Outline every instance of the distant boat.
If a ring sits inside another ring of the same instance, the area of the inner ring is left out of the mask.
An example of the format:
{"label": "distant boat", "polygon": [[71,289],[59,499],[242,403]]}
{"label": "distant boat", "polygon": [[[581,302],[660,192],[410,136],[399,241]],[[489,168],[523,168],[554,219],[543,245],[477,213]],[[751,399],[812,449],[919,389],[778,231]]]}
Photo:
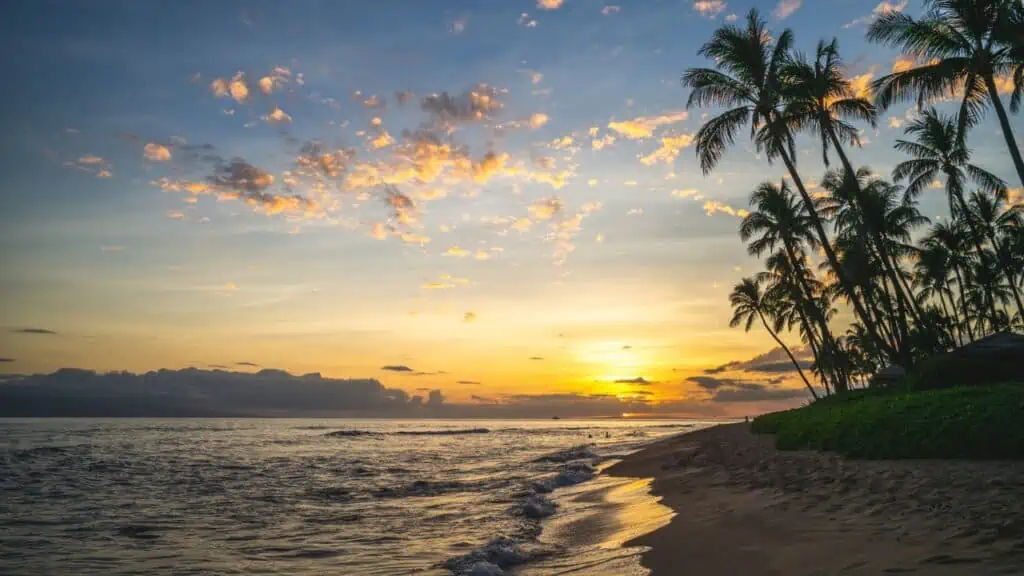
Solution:
{"label": "distant boat", "polygon": [[553,415],[552,420],[560,420],[560,417],[558,416],[554,416]]}

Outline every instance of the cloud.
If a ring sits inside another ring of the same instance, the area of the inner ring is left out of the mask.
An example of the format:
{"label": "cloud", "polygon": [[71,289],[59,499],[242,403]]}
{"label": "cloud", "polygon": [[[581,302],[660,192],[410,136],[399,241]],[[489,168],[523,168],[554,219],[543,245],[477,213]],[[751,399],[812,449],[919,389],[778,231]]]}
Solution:
{"label": "cloud", "polygon": [[99,178],[108,179],[113,177],[113,173],[106,169],[102,169],[97,172],[96,176]]}
{"label": "cloud", "polygon": [[248,102],[249,96],[249,89],[245,81],[245,74],[239,71],[230,81],[224,78],[217,78],[211,82],[210,89],[216,97],[229,97],[240,103],[244,103]]}
{"label": "cloud", "polygon": [[82,155],[77,159],[77,163],[81,165],[100,165],[105,163],[105,161],[102,157],[94,155]]}
{"label": "cloud", "polygon": [[764,401],[774,401],[795,399],[807,397],[807,390],[798,388],[780,388],[776,386],[782,382],[783,378],[775,378],[764,381],[754,381],[730,378],[720,378],[709,376],[694,376],[686,379],[690,382],[694,382],[700,388],[711,392],[711,401],[728,403]]}
{"label": "cloud", "polygon": [[564,4],[565,0],[537,0],[537,8],[545,10],[554,10],[560,8]]}
{"label": "cloud", "polygon": [[780,0],[773,13],[776,18],[780,20],[783,20],[787,18],[797,11],[801,6],[803,0]]}
{"label": "cloud", "polygon": [[695,0],[693,3],[693,9],[698,12],[701,16],[708,18],[713,18],[722,12],[727,9],[727,3],[722,0]]}
{"label": "cloud", "polygon": [[452,256],[461,258],[469,256],[471,252],[460,247],[456,245],[449,248],[442,254],[445,256]]}
{"label": "cloud", "polygon": [[142,416],[159,417],[216,416],[227,417],[260,416],[266,417],[369,416],[413,417],[445,410],[444,398],[440,391],[431,391],[425,404],[414,403],[406,391],[384,387],[377,379],[344,379],[324,378],[319,374],[294,375],[281,370],[265,369],[255,372],[237,372],[191,368],[180,370],[162,370],[139,374],[124,372],[100,373],[87,370],[64,368],[53,373],[19,377],[0,386],[0,416],[70,416],[117,417]]}
{"label": "cloud", "polygon": [[666,136],[661,138],[661,147],[654,152],[640,158],[640,162],[647,166],[651,166],[660,162],[670,164],[676,160],[683,149],[693,144],[694,136],[690,134],[681,134],[677,136]]}
{"label": "cloud", "polygon": [[44,335],[57,335],[58,333],[52,330],[40,328],[29,327],[27,328],[18,328],[9,330],[12,333],[21,334]]}
{"label": "cloud", "polygon": [[400,372],[414,372],[413,369],[405,365],[386,365],[382,367],[379,369],[385,371]]}
{"label": "cloud", "polygon": [[699,200],[703,198],[697,189],[679,189],[671,191],[671,195],[675,197],[682,198],[694,198],[695,200]]}
{"label": "cloud", "polygon": [[563,207],[563,203],[561,199],[557,197],[550,197],[537,200],[530,205],[528,209],[531,217],[540,220],[547,220],[551,219],[559,213]]}
{"label": "cloud", "polygon": [[738,15],[734,13],[731,13],[725,17],[725,21],[728,22],[734,22],[738,20]]}
{"label": "cloud", "polygon": [[15,359],[11,358],[4,357],[0,357],[0,363],[11,363],[16,361]]}
{"label": "cloud", "polygon": [[477,314],[473,312],[466,312],[463,317],[463,321],[466,323],[471,323],[476,321],[477,319]]}
{"label": "cloud", "polygon": [[530,18],[529,14],[525,12],[520,14],[517,20],[517,24],[529,28],[537,28],[538,22],[534,19]]}
{"label": "cloud", "polygon": [[750,213],[744,209],[735,209],[730,206],[715,200],[707,200],[703,205],[703,209],[708,216],[711,216],[718,212],[742,218],[747,216]]}
{"label": "cloud", "polygon": [[252,362],[244,361],[235,362],[235,364],[239,366],[254,367],[258,368],[261,367],[260,365]]}
{"label": "cloud", "polygon": [[870,14],[856,19],[842,26],[847,29],[862,24],[869,24],[878,18],[885,15],[902,11],[908,5],[908,0],[903,0],[898,3],[892,3],[885,0],[876,5]]}
{"label": "cloud", "polygon": [[468,385],[480,385],[481,383],[480,381],[460,380],[456,382],[457,384]]}
{"label": "cloud", "polygon": [[500,89],[484,84],[477,84],[475,87],[457,96],[452,96],[446,92],[430,95],[423,98],[421,102],[421,109],[432,116],[439,123],[444,125],[474,123],[490,119],[497,112],[505,106],[499,99],[504,92]]}
{"label": "cloud", "polygon": [[[748,360],[737,360],[712,368],[704,370],[704,374],[716,374],[728,371],[738,371],[768,373],[795,372],[796,370],[785,351],[780,347],[775,347],[765,353],[756,356]],[[807,347],[799,347],[791,350],[803,369],[809,368],[814,358]]]}
{"label": "cloud", "polygon": [[468,19],[464,18],[460,18],[453,21],[451,25],[451,32],[456,35],[460,34],[464,32],[466,28],[468,23]]}
{"label": "cloud", "polygon": [[600,138],[596,138],[592,139],[591,144],[593,150],[597,151],[602,150],[612,144],[616,141],[616,137],[611,134],[606,134]]}
{"label": "cloud", "polygon": [[532,129],[537,129],[542,127],[547,124],[550,118],[547,114],[543,113],[532,113],[529,119],[529,124]]}
{"label": "cloud", "polygon": [[166,146],[156,143],[150,142],[145,145],[143,149],[143,155],[148,160],[156,162],[165,162],[171,160],[172,157],[170,149]]}
{"label": "cloud", "polygon": [[614,381],[614,383],[625,384],[629,384],[645,386],[650,385],[655,383],[650,381],[649,381],[642,377],[634,377],[636,378],[624,379],[618,379]]}
{"label": "cloud", "polygon": [[538,356],[537,356],[533,356],[529,358],[529,360],[536,361],[542,361],[546,358]]}
{"label": "cloud", "polygon": [[620,12],[621,8],[616,5],[608,5],[603,7],[601,11],[602,15],[609,15]]}
{"label": "cloud", "polygon": [[1024,188],[1011,188],[1008,190],[1007,197],[1008,205],[1012,207],[1013,206],[1024,206]]}
{"label": "cloud", "polygon": [[292,117],[281,109],[280,107],[274,107],[270,113],[261,117],[266,122],[269,124],[291,123]]}
{"label": "cloud", "polygon": [[633,119],[619,122],[615,121],[609,122],[608,128],[616,132],[629,139],[641,139],[651,137],[655,129],[661,126],[680,122],[688,118],[688,113],[685,111],[677,111],[657,116],[638,117]]}

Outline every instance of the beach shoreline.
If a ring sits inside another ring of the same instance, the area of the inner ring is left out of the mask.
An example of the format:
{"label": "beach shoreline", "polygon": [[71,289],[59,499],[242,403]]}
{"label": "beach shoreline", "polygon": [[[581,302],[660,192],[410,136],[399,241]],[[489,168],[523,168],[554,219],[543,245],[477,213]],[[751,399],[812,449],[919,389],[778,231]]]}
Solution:
{"label": "beach shoreline", "polygon": [[720,425],[657,441],[605,470],[606,475],[653,479],[651,491],[676,514],[666,526],[627,542],[626,546],[646,546],[641,563],[656,576],[671,576],[682,573],[763,575],[916,573],[923,574],[1024,574],[1024,462],[914,461],[851,461],[828,453],[776,451],[772,437],[751,435],[748,423]]}

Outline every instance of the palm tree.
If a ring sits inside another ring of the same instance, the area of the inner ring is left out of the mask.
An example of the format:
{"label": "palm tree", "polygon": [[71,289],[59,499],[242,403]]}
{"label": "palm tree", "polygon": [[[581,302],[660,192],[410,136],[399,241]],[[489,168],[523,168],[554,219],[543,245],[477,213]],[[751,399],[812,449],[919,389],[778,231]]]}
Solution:
{"label": "palm tree", "polygon": [[[956,340],[961,346],[966,343],[959,320],[959,314],[950,284],[950,261],[948,251],[940,246],[926,246],[916,251],[917,257],[914,267],[915,271],[914,284],[921,288],[918,296],[923,300],[935,297],[939,299],[944,315],[951,320],[955,331]],[[951,303],[947,307],[947,300]]]}
{"label": "palm tree", "polygon": [[970,242],[961,222],[955,221],[948,224],[942,222],[934,224],[922,241],[923,246],[927,249],[942,250],[957,282],[957,291],[959,295],[960,310],[964,313],[962,322],[971,340],[975,340],[975,333],[970,321],[972,315],[982,315],[980,309],[971,310],[971,303],[967,296],[968,292],[972,289],[973,281],[971,274],[972,264],[968,246]]}
{"label": "palm tree", "polygon": [[982,257],[981,234],[968,215],[970,211],[964,196],[966,182],[968,178],[987,192],[1001,194],[1006,192],[1006,183],[990,172],[970,163],[970,152],[966,145],[965,139],[960,137],[952,118],[939,114],[933,107],[924,111],[921,117],[910,123],[905,130],[905,134],[915,137],[915,141],[898,139],[894,148],[910,155],[913,159],[897,164],[892,175],[898,181],[909,179],[906,193],[912,197],[919,194],[942,174],[946,179],[945,187],[952,217],[967,223],[967,231],[972,239],[979,258]]}
{"label": "palm tree", "polygon": [[745,331],[749,332],[755,319],[759,319],[762,325],[775,341],[785,352],[797,370],[801,378],[814,398],[818,399],[817,393],[806,377],[799,363],[790,350],[766,321],[766,316],[771,316],[771,306],[764,300],[759,282],[750,278],[745,278],[733,288],[730,299],[733,310],[733,316],[730,322],[730,327],[734,327],[744,324]]}
{"label": "palm tree", "polygon": [[1019,315],[1024,318],[1024,306],[1017,284],[1017,274],[1013,271],[1016,269],[1011,259],[1011,253],[1009,247],[1002,238],[1020,228],[1022,219],[1019,207],[1005,208],[1007,197],[1005,193],[999,193],[992,195],[977,191],[971,195],[969,206],[969,217],[976,229],[980,230],[989,241],[998,258],[998,262],[1009,283],[1009,288],[1015,301]]}
{"label": "palm tree", "polygon": [[[835,340],[831,335],[827,320],[819,307],[812,305],[815,295],[803,271],[799,267],[802,261],[798,256],[804,243],[814,249],[819,245],[817,239],[810,231],[811,214],[806,205],[790,191],[787,183],[783,181],[780,187],[768,182],[760,185],[751,195],[750,204],[754,209],[741,221],[740,234],[742,241],[749,242],[748,253],[759,256],[766,251],[773,250],[781,244],[799,283],[806,310],[821,332],[824,343],[823,350],[832,352],[835,348]],[[837,392],[845,391],[845,383],[837,381]]]}
{"label": "palm tree", "polygon": [[1019,2],[1011,2],[1011,7],[1007,14],[1005,19],[1001,21],[994,34],[1000,46],[1008,49],[1008,59],[1012,62],[1013,73],[1012,77],[1014,86],[1011,96],[1010,106],[1011,112],[1016,113],[1020,110],[1021,100],[1024,95],[1024,35],[1019,31],[1024,30],[1024,3]]}
{"label": "palm tree", "polygon": [[987,192],[995,193],[1006,189],[1006,183],[994,174],[970,162],[970,152],[964,139],[960,138],[953,119],[938,112],[933,108],[923,110],[918,118],[908,124],[904,131],[913,141],[898,139],[895,145],[897,150],[910,155],[913,159],[902,162],[895,167],[892,177],[897,181],[908,180],[906,193],[916,197],[942,175],[946,177],[946,187],[951,214],[956,215],[958,209],[967,210],[963,195],[966,183],[969,179]]}
{"label": "palm tree", "polygon": [[727,25],[715,31],[711,40],[703,45],[698,54],[716,60],[715,68],[694,68],[687,70],[682,79],[682,85],[691,89],[686,108],[697,106],[720,106],[728,109],[702,126],[696,137],[696,151],[704,174],[710,173],[720,160],[726,149],[735,143],[737,132],[749,123],[751,127],[751,137],[759,151],[764,151],[769,161],[781,158],[807,207],[810,223],[833,271],[850,297],[856,316],[864,322],[869,334],[892,356],[896,356],[896,351],[886,347],[879,337],[875,326],[849,279],[841,267],[830,242],[822,220],[814,210],[813,203],[796,169],[794,136],[783,121],[781,112],[783,91],[781,70],[786,61],[793,36],[791,30],[785,30],[775,41],[755,8],[748,13],[746,28]]}
{"label": "palm tree", "polygon": [[[963,90],[959,120],[958,135],[965,135],[967,127],[977,123],[989,103],[994,108],[1020,180],[1024,184],[1024,162],[995,82],[997,76],[1019,75],[1019,37],[1021,28],[1012,29],[1014,18],[1020,14],[1020,0],[925,0],[926,13],[919,21],[901,12],[891,12],[880,17],[872,24],[868,32],[868,39],[900,48],[906,53],[928,64],[884,76],[874,83],[877,105],[884,110],[897,100],[917,98],[919,106],[926,102],[954,95]],[[1014,52],[1014,45],[1003,42],[1016,37],[1018,52]]]}

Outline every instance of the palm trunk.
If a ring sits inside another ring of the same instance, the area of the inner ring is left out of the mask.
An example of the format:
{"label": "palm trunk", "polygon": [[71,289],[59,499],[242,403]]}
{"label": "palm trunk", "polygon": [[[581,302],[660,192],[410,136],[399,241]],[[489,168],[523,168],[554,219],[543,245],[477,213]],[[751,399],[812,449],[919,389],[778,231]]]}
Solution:
{"label": "palm trunk", "polygon": [[[796,258],[796,254],[792,239],[787,237],[784,241],[785,250],[794,274],[798,279],[798,283],[804,302],[799,304],[807,303],[807,307],[815,321],[819,326],[822,332],[822,337],[825,350],[831,353],[833,358],[837,358],[835,341],[830,331],[826,318],[814,301],[814,294],[807,282],[802,270]],[[846,390],[848,386],[845,379],[836,374],[835,385],[837,392]]]}
{"label": "palm trunk", "polygon": [[[920,326],[924,326],[923,315],[915,303],[903,289],[897,277],[894,260],[890,254],[887,245],[880,231],[868,220],[869,233],[880,254],[883,269],[888,276],[896,291],[897,299],[905,303]],[[857,179],[855,171],[830,123],[828,133],[844,168],[849,176],[855,188],[857,203],[866,222],[868,219],[867,203],[863,196],[863,192]]]}
{"label": "palm trunk", "polygon": [[993,232],[986,226],[986,234],[996,253],[1005,274],[1017,306],[1018,311],[1022,318],[1024,318],[1024,303],[1022,303],[1021,297],[1016,284],[1016,279],[1012,271],[1012,267],[1007,263],[1010,261],[1009,257],[998,242]]}
{"label": "palm trunk", "polygon": [[813,199],[809,195],[795,167],[786,150],[782,148],[779,153],[799,192],[807,207],[813,225],[825,252],[828,261],[844,290],[848,294],[856,315],[860,320],[877,347],[893,360],[900,358],[898,351],[889,346],[880,338],[877,327],[865,308],[848,276],[842,268],[832,247],[819,215],[814,207]]}
{"label": "palm trunk", "polygon": [[1015,167],[1019,178],[1022,184],[1024,184],[1024,158],[1022,158],[1021,151],[1016,142],[1007,114],[1000,97],[992,74],[985,74],[984,80],[997,115]]}
{"label": "palm trunk", "polygon": [[[957,201],[963,218],[967,223],[972,240],[979,258],[979,265],[984,266],[984,251],[979,239],[981,235],[978,231],[961,191],[958,186],[953,186],[952,195]],[[997,323],[997,311],[995,306],[994,299],[991,299],[986,306],[991,314],[990,319],[994,327]],[[993,289],[987,281],[985,281],[983,288],[991,294]],[[947,174],[948,183],[956,180],[951,180]]]}
{"label": "palm trunk", "polygon": [[958,291],[960,295],[960,310],[963,314],[964,318],[963,321],[969,337],[972,342],[975,340],[975,335],[970,323],[969,312],[969,304],[966,297],[964,282],[958,266],[953,266],[954,271],[957,281]]}
{"label": "palm trunk", "polygon": [[[938,293],[943,312],[947,318],[951,318],[954,324],[955,334],[951,332],[949,334],[950,339],[958,346],[963,346],[964,343],[962,331],[960,327],[955,308],[951,302],[948,308],[943,288],[940,284],[937,288]],[[953,313],[950,312],[950,308],[953,308]]]}
{"label": "palm trunk", "polygon": [[781,341],[773,330],[769,327],[762,314],[759,311],[758,315],[764,327],[776,342],[785,352],[796,368],[801,378],[802,379],[815,400],[819,400],[817,393],[806,377],[802,369],[788,347]]}

